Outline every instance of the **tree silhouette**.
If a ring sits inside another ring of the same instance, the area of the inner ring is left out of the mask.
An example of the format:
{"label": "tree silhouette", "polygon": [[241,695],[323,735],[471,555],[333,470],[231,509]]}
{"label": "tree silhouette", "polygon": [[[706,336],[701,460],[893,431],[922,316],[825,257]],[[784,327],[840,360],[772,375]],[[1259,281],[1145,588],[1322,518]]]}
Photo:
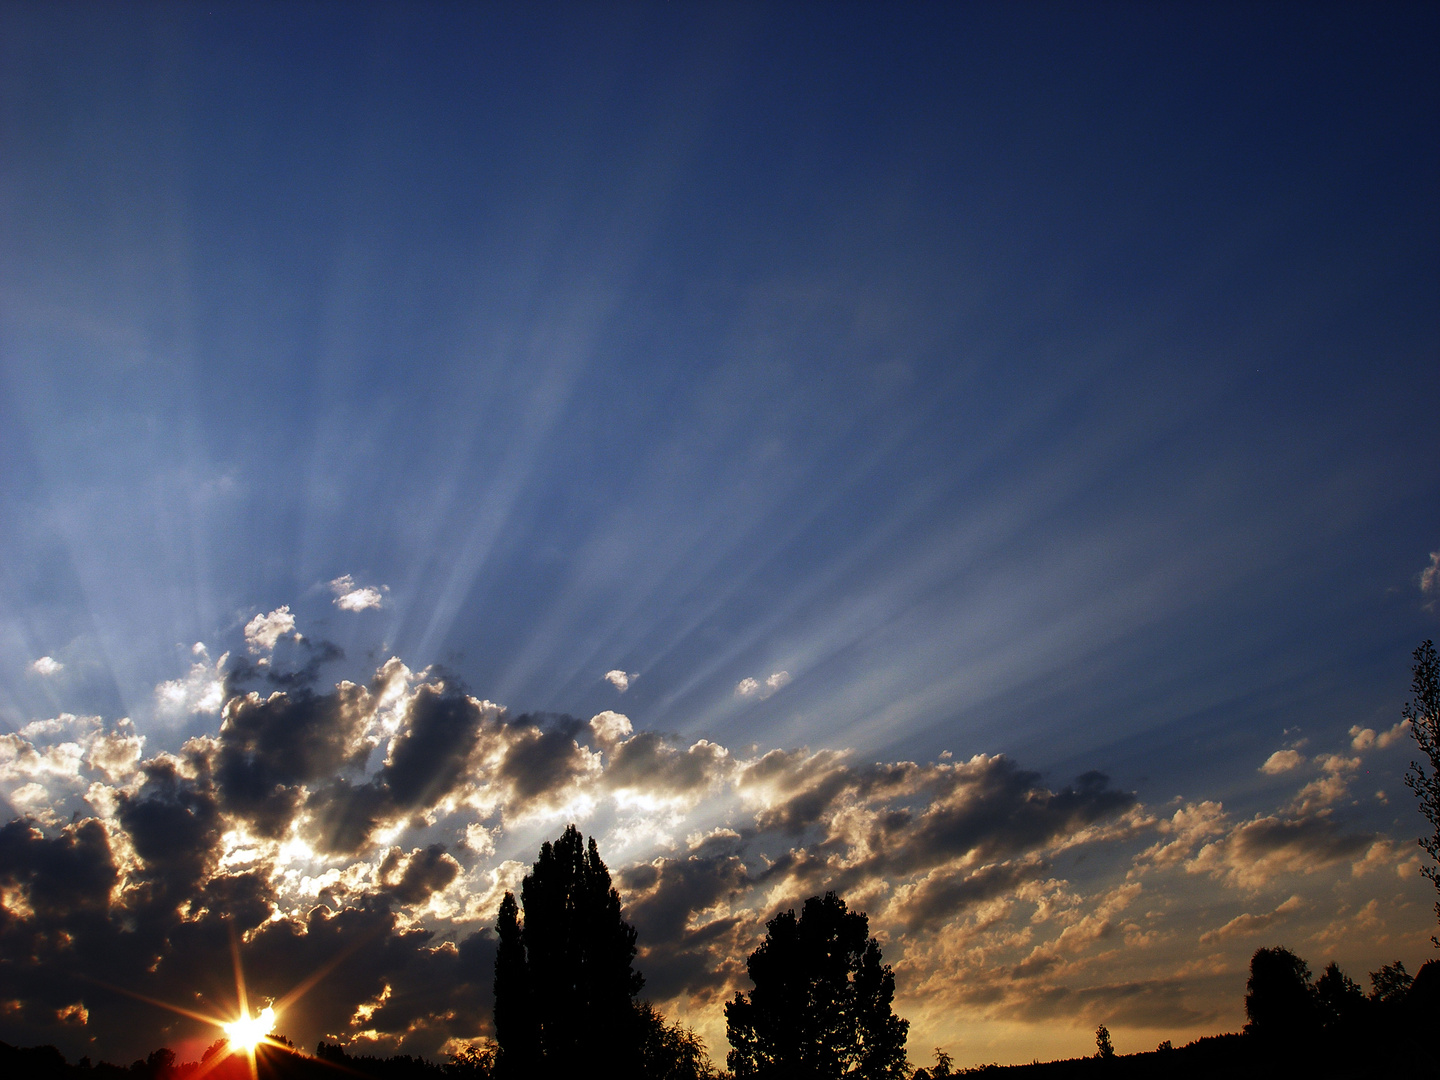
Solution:
{"label": "tree silhouette", "polygon": [[727,1060],[737,1080],[780,1080],[833,1080],[844,1075],[876,1080],[906,1076],[905,1042],[909,1023],[893,1014],[894,978],[890,966],[882,964],[879,943],[868,935],[868,919],[863,913],[851,912],[834,892],[808,899],[798,919],[792,908],[768,921],[765,941],[750,955],[747,966],[754,988],[748,998],[739,992],[726,1006],[727,1036],[732,1047]]}
{"label": "tree silhouette", "polygon": [[1115,1057],[1114,1046],[1108,1029],[1105,1024],[1100,1024],[1097,1028],[1095,1033],[1097,1050],[1095,1056],[1098,1060],[1109,1060]]}
{"label": "tree silhouette", "polygon": [[495,1010],[502,1076],[568,1077],[590,1071],[598,1060],[617,1075],[635,1076],[641,1073],[641,1029],[634,1001],[644,978],[632,968],[637,932],[621,918],[621,903],[592,837],[587,846],[573,824],[554,843],[546,842],[521,888],[522,925],[513,894],[507,893],[496,919],[500,942],[495,971]]}
{"label": "tree silhouette", "polygon": [[1413,978],[1406,970],[1402,961],[1398,960],[1391,964],[1384,965],[1379,969],[1369,974],[1372,989],[1369,998],[1371,1002],[1383,1007],[1396,1007],[1404,1001],[1413,983]]}
{"label": "tree silhouette", "polygon": [[712,1066],[702,1040],[690,1029],[678,1022],[670,1023],[647,1001],[638,1003],[636,1007],[642,1034],[641,1050],[642,1064],[640,1076],[647,1080],[716,1080],[718,1075]]}
{"label": "tree silhouette", "polygon": [[1246,1014],[1249,1020],[1245,1030],[1268,1041],[1287,1040],[1312,1036],[1320,1025],[1320,1008],[1315,989],[1311,984],[1308,963],[1283,947],[1258,949],[1252,957],[1245,1001]]}
{"label": "tree silhouette", "polygon": [[[1402,708],[1402,716],[1411,723],[1411,733],[1422,752],[1428,757],[1431,767],[1429,771],[1419,761],[1411,761],[1404,781],[1418,797],[1421,810],[1432,828],[1431,834],[1418,840],[1431,859],[1431,864],[1420,870],[1440,891],[1440,664],[1433,641],[1427,639],[1413,652],[1412,689],[1415,697]],[[1440,938],[1432,935],[1431,942],[1440,948]],[[1434,907],[1440,921],[1440,900]]]}
{"label": "tree silhouette", "polygon": [[1367,1015],[1367,1004],[1360,986],[1343,972],[1332,960],[1314,985],[1319,1005],[1322,1025],[1328,1030],[1348,1034],[1357,1029]]}
{"label": "tree silhouette", "polygon": [[535,1073],[540,1050],[539,1029],[536,1021],[516,900],[513,893],[506,892],[500,906],[497,921],[498,946],[495,963],[494,994],[494,1021],[497,1041],[503,1049],[497,1067],[497,1075],[503,1080],[520,1080]]}

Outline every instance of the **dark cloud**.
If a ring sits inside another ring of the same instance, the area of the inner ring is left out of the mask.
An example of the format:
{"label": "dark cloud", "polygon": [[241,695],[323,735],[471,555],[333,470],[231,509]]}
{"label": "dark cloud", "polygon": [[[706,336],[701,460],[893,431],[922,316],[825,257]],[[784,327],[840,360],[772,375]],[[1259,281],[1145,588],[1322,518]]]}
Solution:
{"label": "dark cloud", "polygon": [[118,817],[143,865],[136,875],[137,881],[178,906],[213,868],[218,856],[217,842],[224,826],[213,794],[178,775],[172,762],[164,761],[147,766],[148,780],[138,796],[122,796]]}
{"label": "dark cloud", "polygon": [[344,683],[331,694],[318,695],[308,690],[275,693],[264,699],[255,693],[233,698],[225,705],[221,732],[210,764],[223,809],[246,819],[260,836],[282,837],[305,797],[303,786],[330,777],[341,770],[362,768],[373,746],[363,738],[371,719],[371,696],[361,687]]}
{"label": "dark cloud", "polygon": [[406,706],[399,732],[390,740],[382,766],[368,782],[356,784],[341,776],[318,788],[309,798],[307,806],[315,814],[320,830],[316,839],[325,851],[355,854],[368,846],[377,828],[430,808],[459,787],[469,771],[484,725],[495,722],[495,712],[471,697],[433,685],[420,685]]}
{"label": "dark cloud", "polygon": [[535,717],[527,715],[520,717],[506,729],[508,745],[498,770],[498,776],[509,784],[513,799],[522,804],[542,799],[566,789],[595,768],[591,755],[578,744],[575,737],[582,729],[581,723],[569,717]]}
{"label": "dark cloud", "polygon": [[1327,817],[1313,816],[1301,818],[1286,819],[1270,817],[1257,819],[1237,827],[1231,839],[1234,857],[1260,860],[1281,852],[1308,859],[1315,865],[1324,865],[1360,854],[1376,839],[1373,833],[1345,833],[1339,824]]}
{"label": "dark cloud", "polygon": [[920,881],[895,907],[893,914],[912,931],[927,928],[943,922],[968,908],[1009,892],[1025,881],[1032,880],[1045,869],[1043,864],[1035,862],[992,863],[977,870],[935,871]]}
{"label": "dark cloud", "polygon": [[627,870],[620,877],[620,885],[626,890],[628,918],[645,933],[643,939],[649,947],[668,947],[678,943],[685,937],[691,914],[711,908],[720,901],[737,898],[752,882],[740,857],[730,855],[678,859],[662,859]]}
{"label": "dark cloud", "polygon": [[729,755],[721,746],[702,740],[685,749],[674,747],[662,734],[642,732],[618,745],[606,768],[606,783],[613,789],[628,789],[663,795],[688,795],[705,790],[718,780]]}
{"label": "dark cloud", "polygon": [[432,893],[443,890],[450,885],[461,872],[460,864],[439,844],[433,844],[423,849],[416,848],[407,855],[398,848],[392,848],[380,865],[377,875],[386,887],[386,893],[401,905],[416,905],[428,899]]}
{"label": "dark cloud", "polygon": [[[53,1041],[72,1056],[87,1052],[124,1060],[188,1037],[209,1043],[219,1031],[158,1006],[161,1001],[222,1017],[235,1014],[231,946],[238,944],[252,998],[283,1001],[282,1030],[308,1046],[323,1036],[356,1039],[361,1047],[433,1055],[447,1038],[474,1038],[488,1026],[493,949],[487,932],[442,941],[401,910],[419,908],[462,875],[461,863],[439,843],[390,850],[371,871],[354,863],[348,875],[307,887],[325,901],[296,908],[297,872],[272,859],[294,836],[325,848],[358,851],[370,846],[375,828],[424,812],[473,781],[476,748],[485,733],[503,741],[498,709],[429,682],[408,690],[409,673],[392,661],[369,690],[345,682],[326,695],[301,688],[231,697],[220,732],[191,739],[179,755],[162,754],[143,763],[133,788],[112,792],[113,817],[63,825],[17,820],[0,829],[0,950],[0,1000],[19,1004],[0,1011],[0,1038],[15,1042]],[[232,867],[224,856],[238,844],[258,844]],[[367,775],[365,762],[379,743],[384,759]],[[375,715],[381,697],[394,712]]]}
{"label": "dark cloud", "polygon": [[[778,750],[746,763],[703,739],[687,747],[611,713],[587,724],[565,715],[523,716],[507,723],[502,709],[391,659],[368,687],[343,682],[324,694],[304,685],[234,695],[224,704],[222,729],[143,762],[128,786],[97,797],[104,819],[13,823],[0,832],[0,878],[7,900],[0,918],[0,999],[23,1003],[10,1032],[121,1058],[212,1031],[116,989],[221,1015],[234,1010],[231,944],[237,942],[252,995],[282,1004],[282,1032],[308,1046],[323,1037],[352,1040],[360,1052],[435,1054],[448,1038],[474,1038],[488,1028],[495,939],[476,924],[475,852],[455,842],[478,820],[512,821],[582,797],[617,796],[601,813],[622,815],[630,792],[682,804],[717,795],[710,831],[687,838],[679,853],[615,870],[627,915],[639,931],[639,965],[657,1002],[684,996],[692,1009],[717,1004],[744,979],[744,962],[774,911],[830,889],[871,899],[895,926],[925,931],[984,901],[1021,888],[1044,871],[1044,850],[1134,806],[1134,798],[1093,773],[1056,792],[1002,756],[928,766],[905,762],[858,765],[834,751]],[[22,781],[51,759],[26,743],[12,754]],[[1038,984],[1058,969],[1053,952],[1034,953],[1025,984]],[[87,791],[83,760],[65,784]],[[1244,842],[1264,845],[1268,834],[1257,828]]]}
{"label": "dark cloud", "polygon": [[118,878],[105,828],[93,819],[64,828],[56,837],[48,837],[30,821],[16,820],[0,828],[0,883],[15,891],[12,900],[0,909],[0,919],[13,920],[15,910],[41,911],[51,918],[104,910]]}
{"label": "dark cloud", "polygon": [[275,642],[274,652],[259,662],[239,654],[232,654],[225,666],[225,680],[227,696],[235,696],[247,684],[262,682],[281,688],[302,688],[311,686],[317,681],[321,668],[326,664],[343,659],[345,655],[341,648],[328,640],[310,638],[299,635],[284,635]]}
{"label": "dark cloud", "polygon": [[880,828],[885,846],[901,852],[890,864],[897,870],[912,870],[934,865],[960,855],[991,859],[1030,850],[1096,822],[1114,816],[1137,805],[1134,794],[1109,789],[1107,776],[1089,772],[1058,793],[1040,787],[1038,774],[1019,769],[1011,760],[998,756],[970,762],[951,770],[952,789],[910,823]]}

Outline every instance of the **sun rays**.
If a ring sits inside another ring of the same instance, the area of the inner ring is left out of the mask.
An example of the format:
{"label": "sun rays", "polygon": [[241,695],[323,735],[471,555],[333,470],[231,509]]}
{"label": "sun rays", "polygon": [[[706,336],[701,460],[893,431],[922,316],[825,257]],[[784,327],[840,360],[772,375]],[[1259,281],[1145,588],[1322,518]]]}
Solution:
{"label": "sun rays", "polygon": [[154,998],[120,987],[110,987],[132,997],[218,1029],[224,1033],[225,1047],[207,1055],[193,1080],[199,1080],[233,1057],[245,1057],[252,1080],[259,1080],[257,1056],[264,1047],[292,1050],[287,1041],[274,1036],[275,1028],[285,1011],[357,949],[374,937],[374,933],[364,935],[308,976],[284,995],[253,1012],[240,954],[240,940],[231,932],[231,953],[236,989],[236,1013],[232,1016],[205,1013]]}

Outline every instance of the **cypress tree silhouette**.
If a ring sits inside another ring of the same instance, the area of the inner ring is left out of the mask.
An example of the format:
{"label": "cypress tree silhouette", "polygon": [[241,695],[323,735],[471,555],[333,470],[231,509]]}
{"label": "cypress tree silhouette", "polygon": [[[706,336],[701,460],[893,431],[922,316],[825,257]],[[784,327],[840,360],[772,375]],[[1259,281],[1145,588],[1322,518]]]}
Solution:
{"label": "cypress tree silhouette", "polygon": [[906,1076],[905,1044],[909,1023],[893,1014],[894,978],[891,969],[882,963],[878,941],[868,937],[868,919],[863,913],[851,912],[834,892],[807,900],[798,920],[792,908],[767,922],[766,940],[750,955],[747,968],[755,988],[748,997],[739,993],[726,1006],[727,1034],[732,1048],[727,1061],[737,1080],[779,1080],[785,1078],[828,1080],[844,1076],[881,1080]]}
{"label": "cypress tree silhouette", "polygon": [[502,1075],[546,1077],[582,1075],[600,1061],[616,1075],[637,1075],[640,1070],[642,1032],[633,999],[643,985],[643,977],[632,968],[637,932],[622,919],[620,900],[592,837],[587,845],[572,824],[556,842],[543,844],[539,858],[521,884],[522,925],[512,894],[506,893],[496,922],[502,943],[496,957],[495,1009]]}
{"label": "cypress tree silhouette", "polygon": [[499,942],[495,963],[494,994],[494,1019],[497,1041],[503,1051],[497,1064],[497,1076],[504,1080],[520,1080],[535,1073],[540,1053],[539,1034],[530,990],[525,951],[518,915],[518,907],[513,893],[506,892],[499,908],[497,923]]}

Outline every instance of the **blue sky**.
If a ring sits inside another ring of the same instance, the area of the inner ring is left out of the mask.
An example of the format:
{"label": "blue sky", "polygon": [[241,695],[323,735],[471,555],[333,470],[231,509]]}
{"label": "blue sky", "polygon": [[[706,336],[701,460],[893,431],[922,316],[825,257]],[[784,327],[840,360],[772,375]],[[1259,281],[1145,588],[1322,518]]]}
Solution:
{"label": "blue sky", "polygon": [[[871,6],[5,5],[0,27],[0,726],[12,734],[65,713],[131,721],[148,757],[218,732],[220,699],[205,698],[221,654],[314,669],[315,687],[370,680],[390,656],[602,755],[595,714],[755,762],[770,750],[853,751],[853,761],[939,763],[1001,753],[1052,793],[1093,769],[1162,824],[1181,806],[1222,803],[1234,824],[1276,814],[1408,848],[1420,821],[1399,782],[1409,741],[1381,744],[1408,692],[1410,650],[1436,633],[1440,536],[1440,221],[1435,9],[1422,6]],[[467,876],[528,859],[580,804],[558,800],[545,813],[471,808],[495,839],[460,859]],[[1007,1015],[961,1002],[916,1027],[1028,1061],[1024,1002]],[[592,826],[635,866],[742,810],[687,805],[664,834],[642,838],[598,802]],[[1430,903],[1413,872],[1404,903],[1354,966],[1422,956]],[[1295,941],[1319,959],[1327,926],[1365,903],[1328,880]],[[1126,862],[1113,853],[1096,876],[1074,925],[1109,907]],[[10,817],[72,797],[21,770]],[[283,606],[296,622],[258,652],[244,628]],[[876,869],[872,908],[901,912],[902,870]],[[1214,886],[1252,915],[1257,895],[1233,867]],[[1175,1030],[1219,1030],[1234,1017],[1187,1006]],[[1072,972],[1074,986],[1119,985],[1102,958]],[[1327,777],[1351,778],[1328,803],[1288,792]],[[713,1018],[675,993],[671,1007],[714,1037]],[[1306,765],[1265,773],[1271,754],[1296,745]],[[793,834],[764,843],[739,829],[755,851],[806,850]],[[1082,1049],[1100,1004],[1072,1012]],[[1242,982],[1246,940],[1219,965]],[[425,840],[457,843],[443,814]]]}

